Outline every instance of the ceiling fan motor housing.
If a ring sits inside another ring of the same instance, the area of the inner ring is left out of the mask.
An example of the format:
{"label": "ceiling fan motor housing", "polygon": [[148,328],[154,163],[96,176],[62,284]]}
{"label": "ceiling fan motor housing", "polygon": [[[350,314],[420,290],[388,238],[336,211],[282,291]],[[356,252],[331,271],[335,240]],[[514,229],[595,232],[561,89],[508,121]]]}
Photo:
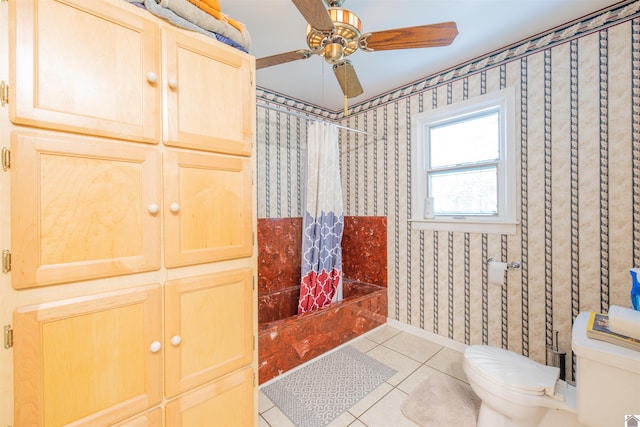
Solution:
{"label": "ceiling fan motor housing", "polygon": [[338,7],[332,7],[327,10],[334,24],[334,30],[329,33],[319,31],[309,25],[307,27],[307,43],[311,51],[325,57],[326,61],[333,64],[350,55],[358,49],[358,40],[362,32],[362,24],[358,16],[349,10]]}

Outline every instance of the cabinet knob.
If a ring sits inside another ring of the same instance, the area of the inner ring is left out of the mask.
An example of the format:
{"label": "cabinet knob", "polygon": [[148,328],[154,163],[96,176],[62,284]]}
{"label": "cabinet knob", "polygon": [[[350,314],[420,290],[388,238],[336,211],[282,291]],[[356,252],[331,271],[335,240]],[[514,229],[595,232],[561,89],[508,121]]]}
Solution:
{"label": "cabinet knob", "polygon": [[171,338],[171,344],[174,346],[178,346],[181,342],[181,337],[178,335],[176,335]]}
{"label": "cabinet knob", "polygon": [[170,208],[171,212],[176,213],[177,213],[180,211],[180,207],[179,203],[175,202],[174,202],[170,204]]}
{"label": "cabinet knob", "polygon": [[147,79],[149,83],[154,84],[157,82],[158,78],[157,74],[153,72],[148,72],[147,75]]}
{"label": "cabinet knob", "polygon": [[148,208],[148,212],[152,214],[156,214],[159,210],[159,206],[156,204],[149,204]]}
{"label": "cabinet knob", "polygon": [[160,342],[158,341],[153,341],[150,346],[150,350],[152,353],[156,353],[159,352],[162,346]]}
{"label": "cabinet knob", "polygon": [[177,89],[178,85],[178,81],[175,78],[171,78],[168,80],[168,84],[169,88],[173,90]]}

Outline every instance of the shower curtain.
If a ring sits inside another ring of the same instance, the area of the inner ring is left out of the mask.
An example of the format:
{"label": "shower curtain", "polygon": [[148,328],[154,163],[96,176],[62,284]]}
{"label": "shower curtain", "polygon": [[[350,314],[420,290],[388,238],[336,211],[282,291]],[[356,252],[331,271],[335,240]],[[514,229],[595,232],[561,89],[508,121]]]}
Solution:
{"label": "shower curtain", "polygon": [[341,244],[344,220],[339,162],[338,128],[331,124],[312,121],[308,127],[306,189],[305,212],[303,220],[301,288],[298,310],[300,314],[342,299],[342,249]]}

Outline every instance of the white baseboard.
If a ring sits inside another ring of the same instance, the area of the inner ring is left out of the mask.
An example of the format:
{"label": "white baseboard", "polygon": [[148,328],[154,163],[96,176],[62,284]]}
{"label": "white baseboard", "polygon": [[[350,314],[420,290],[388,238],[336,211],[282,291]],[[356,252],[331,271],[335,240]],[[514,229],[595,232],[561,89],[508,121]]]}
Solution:
{"label": "white baseboard", "polygon": [[389,318],[387,318],[387,324],[392,327],[428,340],[444,346],[463,353],[468,346],[465,344],[427,331],[419,328],[418,327]]}

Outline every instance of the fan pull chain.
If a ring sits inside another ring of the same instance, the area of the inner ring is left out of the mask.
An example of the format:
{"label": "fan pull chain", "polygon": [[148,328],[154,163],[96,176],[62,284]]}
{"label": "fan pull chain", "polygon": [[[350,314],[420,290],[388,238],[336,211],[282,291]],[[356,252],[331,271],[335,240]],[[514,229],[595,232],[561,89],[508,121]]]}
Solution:
{"label": "fan pull chain", "polygon": [[346,117],[348,114],[348,99],[346,94],[344,97],[344,116]]}

